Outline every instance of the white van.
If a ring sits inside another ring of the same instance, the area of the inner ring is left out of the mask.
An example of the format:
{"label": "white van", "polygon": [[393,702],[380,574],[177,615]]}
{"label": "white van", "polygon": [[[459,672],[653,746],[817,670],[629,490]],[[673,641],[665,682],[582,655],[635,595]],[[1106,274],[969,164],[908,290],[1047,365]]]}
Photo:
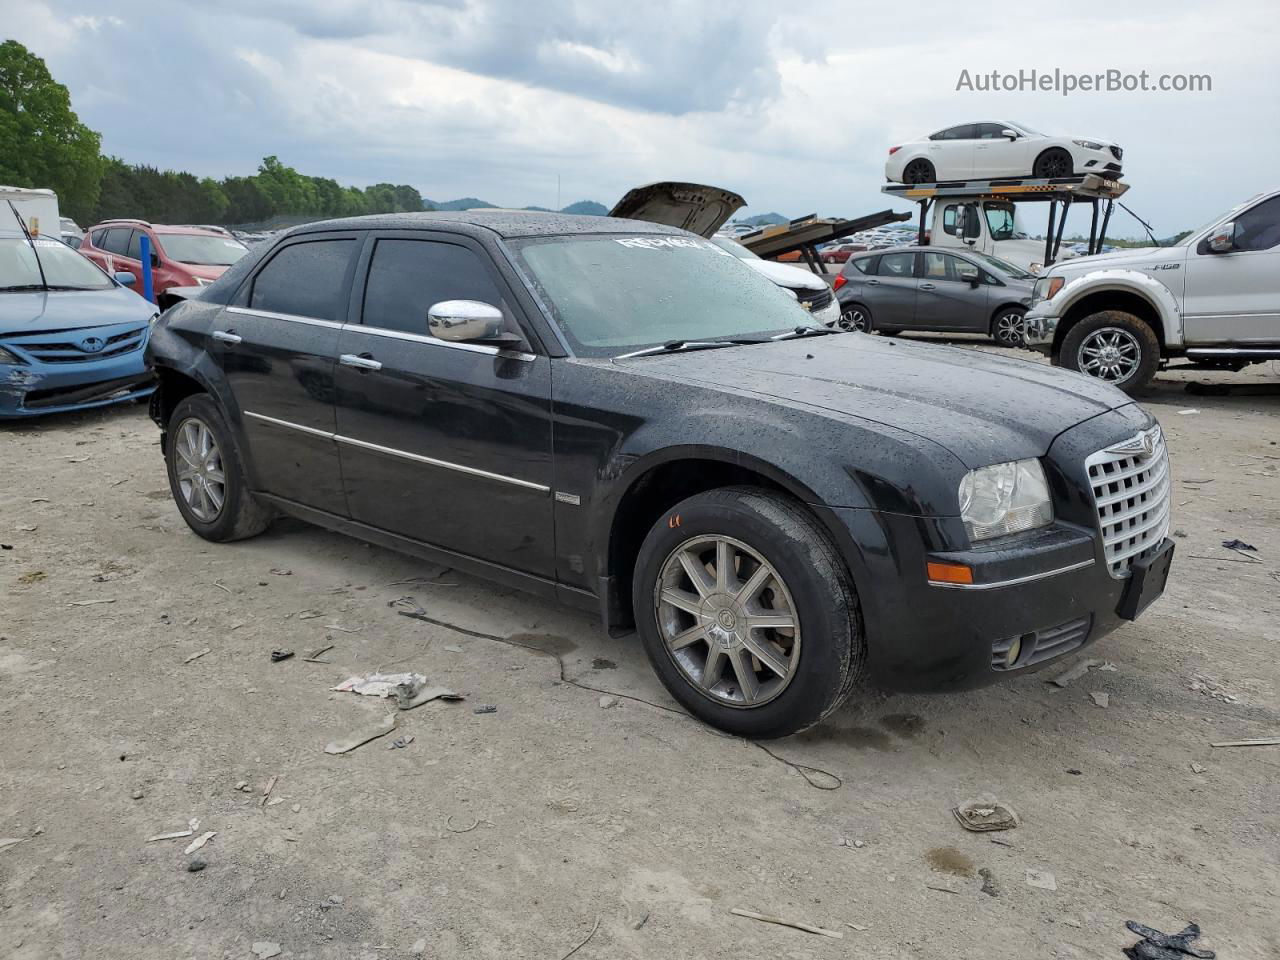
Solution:
{"label": "white van", "polygon": [[43,234],[52,239],[59,239],[62,231],[57,196],[51,189],[36,189],[6,186],[0,186],[0,229],[19,229],[13,218],[13,211],[8,204],[11,200],[32,236]]}

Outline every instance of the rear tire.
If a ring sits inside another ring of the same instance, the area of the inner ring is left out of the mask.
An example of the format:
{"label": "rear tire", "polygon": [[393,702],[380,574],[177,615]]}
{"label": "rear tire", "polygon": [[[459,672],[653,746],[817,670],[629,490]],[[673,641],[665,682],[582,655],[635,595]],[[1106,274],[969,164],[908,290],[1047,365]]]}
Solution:
{"label": "rear tire", "polygon": [[791,735],[821,721],[849,697],[863,673],[865,650],[855,591],[830,536],[797,501],[761,487],[729,487],[698,494],[675,505],[658,519],[640,547],[633,582],[633,602],[638,632],[657,675],[672,696],[700,720],[740,737],[767,739]]}
{"label": "rear tire", "polygon": [[840,319],[836,322],[840,330],[847,332],[859,332],[870,333],[873,329],[872,316],[868,308],[857,302],[841,306]]}
{"label": "rear tire", "polygon": [[1160,358],[1160,342],[1153,328],[1133,314],[1116,310],[1106,310],[1087,316],[1068,330],[1055,357],[1055,363],[1112,384],[1129,394],[1142,390],[1152,379],[1157,371]]}
{"label": "rear tire", "polygon": [[165,457],[171,492],[183,518],[197,535],[214,542],[225,542],[248,538],[262,532],[270,522],[271,512],[254,498],[248,487],[241,457],[233,435],[220,409],[208,395],[202,393],[188,396],[178,403],[169,419]]}
{"label": "rear tire", "polygon": [[1044,151],[1036,160],[1033,167],[1033,177],[1047,179],[1073,176],[1074,171],[1074,161],[1069,151],[1058,146]]}
{"label": "rear tire", "polygon": [[904,169],[903,176],[903,184],[936,183],[936,171],[934,165],[929,161],[923,158],[916,158],[909,162]]}

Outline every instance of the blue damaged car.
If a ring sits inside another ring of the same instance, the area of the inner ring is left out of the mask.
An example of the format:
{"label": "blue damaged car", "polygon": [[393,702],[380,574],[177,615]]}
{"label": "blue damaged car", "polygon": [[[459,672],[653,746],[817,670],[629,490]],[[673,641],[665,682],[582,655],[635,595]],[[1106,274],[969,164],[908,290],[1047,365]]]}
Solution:
{"label": "blue damaged car", "polygon": [[157,308],[127,286],[137,280],[128,272],[110,276],[68,246],[56,240],[38,238],[32,241],[16,231],[1,231],[0,236],[0,419],[20,418],[107,405],[147,396],[154,391],[154,378],[143,356]]}

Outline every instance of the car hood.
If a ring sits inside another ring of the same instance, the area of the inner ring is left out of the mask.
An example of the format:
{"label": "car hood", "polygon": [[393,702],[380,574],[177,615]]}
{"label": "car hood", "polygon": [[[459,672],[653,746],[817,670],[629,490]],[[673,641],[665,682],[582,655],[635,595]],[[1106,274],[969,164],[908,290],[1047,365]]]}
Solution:
{"label": "car hood", "polygon": [[668,181],[649,184],[632,189],[622,197],[609,213],[610,217],[640,220],[684,229],[709,239],[736,211],[747,204],[742,196],[721,188],[693,183]]}
{"label": "car hood", "polygon": [[795,290],[818,291],[828,287],[827,282],[809,270],[780,263],[760,259],[742,258],[744,263],[777,285]]}
{"label": "car hood", "polygon": [[1162,260],[1179,258],[1173,247],[1145,247],[1141,248],[1130,248],[1113,252],[1073,258],[1068,267],[1073,273],[1082,269],[1105,268],[1119,268]]}
{"label": "car hood", "polygon": [[1084,421],[1133,402],[1119,390],[1094,379],[1039,363],[938,345],[894,340],[862,334],[844,334],[714,350],[693,351],[627,361],[650,373],[824,410],[901,429],[941,445],[971,469],[993,463],[1043,456],[1060,433]]}
{"label": "car hood", "polygon": [[146,322],[155,312],[155,307],[141,296],[126,288],[114,287],[109,289],[86,291],[40,291],[0,293],[0,335],[97,327],[130,322]]}

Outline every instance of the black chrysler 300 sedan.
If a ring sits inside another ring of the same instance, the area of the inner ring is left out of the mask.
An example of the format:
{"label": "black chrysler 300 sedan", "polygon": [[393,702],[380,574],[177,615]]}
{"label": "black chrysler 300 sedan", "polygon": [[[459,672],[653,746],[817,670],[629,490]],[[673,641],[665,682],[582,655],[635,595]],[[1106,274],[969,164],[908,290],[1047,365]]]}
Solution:
{"label": "black chrysler 300 sedan", "polygon": [[865,678],[893,690],[942,690],[981,685],[1064,656],[1136,617],[1163,589],[1170,561],[1168,460],[1158,424],[1119,390],[1079,375],[1015,359],[815,328],[795,299],[702,237],[645,221],[514,212],[371,216],[306,225],[255,252],[157,321],[149,349],[160,383],[153,402],[176,504],[195,533],[215,542],[249,537],[282,513],[597,611],[615,635],[635,629],[660,679],[679,702],[709,723],[752,738],[787,735],[823,719]]}

